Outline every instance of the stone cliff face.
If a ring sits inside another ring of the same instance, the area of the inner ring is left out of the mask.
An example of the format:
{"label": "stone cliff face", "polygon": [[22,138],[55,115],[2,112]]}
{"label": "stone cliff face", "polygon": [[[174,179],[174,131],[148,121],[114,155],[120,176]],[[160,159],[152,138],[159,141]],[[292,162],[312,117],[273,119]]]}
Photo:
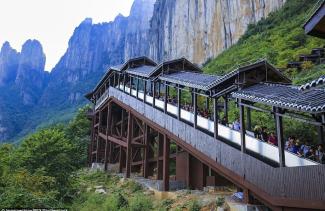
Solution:
{"label": "stone cliff face", "polygon": [[[70,39],[68,49],[59,62],[51,72],[49,84],[44,93],[41,100],[41,104],[45,106],[49,106],[55,104],[60,105],[63,103],[68,103],[73,104],[83,99],[82,96],[95,82],[94,78],[98,79],[108,65],[112,65],[122,63],[124,60],[124,54],[125,32],[127,24],[127,19],[121,15],[118,15],[113,22],[100,24],[92,24],[92,20],[88,18],[83,21],[75,30],[71,38]],[[85,86],[85,81],[89,84]]]}
{"label": "stone cliff face", "polygon": [[5,42],[2,47],[0,51],[0,86],[8,85],[14,81],[16,77],[19,59],[19,53],[10,46],[9,42]]}
{"label": "stone cliff face", "polygon": [[155,5],[154,10],[154,15],[152,19],[150,33],[151,37],[150,44],[150,56],[159,61],[185,56],[196,63],[200,64],[204,63],[207,59],[215,57],[225,49],[237,42],[241,35],[243,35],[249,23],[255,23],[262,18],[267,16],[271,12],[277,9],[283,5],[286,0],[176,0],[158,0]]}
{"label": "stone cliff face", "polygon": [[7,139],[11,138],[14,134],[23,129],[23,125],[30,116],[30,112],[35,105],[37,105],[47,81],[48,73],[44,71],[45,59],[41,44],[36,40],[27,40],[24,44],[20,53],[10,47],[10,43],[6,42],[2,46],[0,54],[0,142]]}
{"label": "stone cliff face", "polygon": [[15,81],[16,87],[18,87],[22,98],[25,105],[31,105],[37,103],[46,84],[47,74],[44,70],[46,58],[43,52],[42,46],[39,41],[35,40],[28,40],[23,44],[18,65],[17,74]]}
{"label": "stone cliff face", "polygon": [[150,31],[149,33],[150,25],[150,21],[153,15],[154,4],[156,0],[135,0],[130,12],[130,16],[128,17],[128,21],[126,33],[125,47],[124,51],[125,56],[125,60],[134,57],[141,55],[149,55],[149,47]]}
{"label": "stone cliff face", "polygon": [[[50,118],[50,113],[64,113],[65,109],[73,108],[85,102],[84,95],[92,89],[109,66],[119,64],[132,57],[147,55],[159,62],[184,56],[198,64],[202,64],[208,59],[214,57],[236,42],[245,31],[249,23],[254,23],[266,16],[271,12],[282,6],[285,0],[134,0],[129,17],[118,15],[114,21],[107,23],[93,24],[91,19],[87,18],[76,28],[69,41],[68,48],[58,63],[49,74],[44,71],[45,58],[40,42],[33,40],[28,40],[24,45],[20,54],[10,47],[9,43],[5,43],[2,48],[0,54],[0,141],[11,137],[26,127],[30,128],[36,127],[38,122],[27,115],[29,111],[39,119]],[[18,113],[16,118],[12,112]]]}
{"label": "stone cliff face", "polygon": [[[42,97],[41,104],[45,106],[49,106],[55,104],[60,105],[68,103],[75,104],[84,100],[83,95],[92,88],[108,66],[123,63],[127,58],[143,55],[149,55],[149,36],[150,20],[152,16],[155,0],[135,0],[131,9],[130,16],[126,17],[119,15],[112,22],[100,24],[93,24],[91,19],[87,18],[76,28],[69,42],[68,48],[66,52],[59,62],[52,71],[49,84]],[[59,92],[62,94],[57,95]]]}

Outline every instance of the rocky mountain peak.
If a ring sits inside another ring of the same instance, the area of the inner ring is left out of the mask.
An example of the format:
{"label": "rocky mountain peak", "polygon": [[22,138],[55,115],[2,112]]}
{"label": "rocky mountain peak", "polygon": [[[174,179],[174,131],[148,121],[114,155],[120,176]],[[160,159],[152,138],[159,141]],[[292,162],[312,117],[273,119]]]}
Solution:
{"label": "rocky mountain peak", "polygon": [[47,74],[48,73],[44,71],[46,58],[41,44],[38,40],[28,40],[23,44],[18,65],[17,74],[15,81],[16,87],[17,87],[25,105],[31,105],[36,103],[39,99],[41,93],[46,83]]}
{"label": "rocky mountain peak", "polygon": [[6,85],[14,80],[16,76],[18,63],[19,58],[19,54],[16,50],[11,47],[9,42],[5,42],[2,46],[0,53],[0,86]]}
{"label": "rocky mountain peak", "polygon": [[41,44],[38,40],[28,40],[23,44],[22,48],[21,55],[19,63],[18,75],[22,74],[26,73],[23,71],[32,71],[43,72],[45,67],[46,58]]}

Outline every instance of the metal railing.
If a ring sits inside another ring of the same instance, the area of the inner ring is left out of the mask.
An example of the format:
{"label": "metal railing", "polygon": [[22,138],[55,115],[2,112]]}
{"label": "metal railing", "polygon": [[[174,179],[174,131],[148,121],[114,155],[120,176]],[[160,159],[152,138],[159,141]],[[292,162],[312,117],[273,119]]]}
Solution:
{"label": "metal railing", "polygon": [[109,95],[109,89],[107,89],[103,94],[96,102],[95,106],[95,110],[99,108],[108,97]]}

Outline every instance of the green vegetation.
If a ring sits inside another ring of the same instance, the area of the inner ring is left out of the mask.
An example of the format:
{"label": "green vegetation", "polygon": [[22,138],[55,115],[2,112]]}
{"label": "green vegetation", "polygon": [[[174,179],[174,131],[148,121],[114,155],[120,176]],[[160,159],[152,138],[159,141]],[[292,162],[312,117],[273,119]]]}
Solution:
{"label": "green vegetation", "polygon": [[6,144],[0,145],[0,207],[14,207],[18,208],[31,207],[41,207],[45,208],[60,207],[70,201],[77,190],[73,187],[74,173],[79,169],[85,165],[87,156],[87,145],[86,140],[89,139],[90,122],[86,117],[87,107],[79,110],[78,114],[67,126],[59,125],[41,130],[24,139],[18,147],[11,144]]}
{"label": "green vegetation", "polygon": [[[232,70],[233,68],[244,62],[256,60],[262,58],[267,58],[272,63],[278,67],[285,68],[288,62],[293,61],[297,61],[299,54],[309,54],[312,48],[325,46],[325,41],[320,39],[305,35],[302,27],[307,17],[307,12],[311,10],[317,1],[318,0],[288,0],[282,8],[277,11],[271,13],[267,18],[263,19],[256,24],[250,24],[247,30],[237,43],[214,59],[209,62],[203,69],[208,73],[212,73],[220,75]],[[308,74],[308,70],[306,73],[301,73],[298,77],[303,77]],[[298,73],[298,72],[289,76],[295,79]],[[313,67],[308,66],[308,69]]]}
{"label": "green vegetation", "polygon": [[[318,0],[287,0],[284,6],[277,11],[271,13],[267,18],[263,19],[256,24],[249,25],[247,30],[237,43],[225,51],[216,58],[209,61],[204,68],[204,72],[222,75],[248,62],[258,60],[256,59],[265,58],[277,67],[284,69],[284,74],[291,78],[294,84],[302,84],[317,78],[322,75],[325,75],[325,64],[315,66],[309,62],[304,62],[301,70],[293,69],[285,69],[288,62],[293,61],[297,61],[300,54],[310,54],[311,49],[325,46],[325,41],[317,38],[305,35],[302,27],[307,18],[308,12],[311,12]],[[284,136],[294,135],[304,140],[310,141],[317,139],[317,130],[315,127],[289,119],[285,119],[284,123],[285,127]],[[258,125],[267,127],[269,131],[274,131],[275,123],[272,115],[254,111],[252,113],[252,125]],[[233,122],[239,115],[234,102],[230,103],[229,122]],[[223,116],[222,112],[219,116]]]}

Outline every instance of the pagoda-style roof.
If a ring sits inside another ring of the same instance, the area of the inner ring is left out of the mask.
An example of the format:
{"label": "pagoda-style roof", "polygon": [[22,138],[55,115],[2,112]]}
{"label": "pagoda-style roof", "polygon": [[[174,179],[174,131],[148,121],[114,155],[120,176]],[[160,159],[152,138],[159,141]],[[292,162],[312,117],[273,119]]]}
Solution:
{"label": "pagoda-style roof", "polygon": [[325,84],[325,75],[324,75],[320,77],[319,78],[307,83],[303,85],[301,85],[299,89],[302,90],[307,90],[313,87],[317,87]]}
{"label": "pagoda-style roof", "polygon": [[208,90],[208,85],[219,79],[220,77],[215,75],[211,75],[183,70],[185,71],[176,72],[169,74],[165,74],[159,77],[160,80],[166,81],[168,82],[177,84],[192,88],[195,88],[203,90]]}
{"label": "pagoda-style roof", "polygon": [[325,1],[322,1],[322,2],[319,6],[311,16],[306,22],[304,25],[304,29],[306,34],[314,36],[325,39]]}
{"label": "pagoda-style roof", "polygon": [[301,91],[298,86],[284,85],[269,83],[261,83],[232,93],[233,97],[253,102],[265,104],[270,106],[274,106],[287,109],[311,113],[318,113],[325,112],[325,89],[313,89],[305,91]]}

